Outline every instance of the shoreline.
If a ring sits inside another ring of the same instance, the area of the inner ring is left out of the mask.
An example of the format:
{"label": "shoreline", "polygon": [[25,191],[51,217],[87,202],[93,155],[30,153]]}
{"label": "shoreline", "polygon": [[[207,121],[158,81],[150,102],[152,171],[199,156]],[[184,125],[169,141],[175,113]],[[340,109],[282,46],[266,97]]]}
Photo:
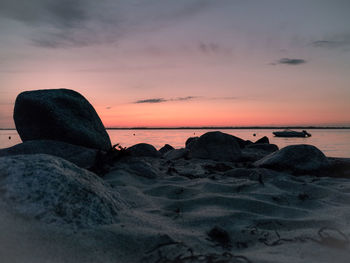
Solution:
{"label": "shoreline", "polygon": [[[200,130],[214,130],[221,129],[219,130],[244,129],[258,129],[262,130],[267,129],[312,129],[310,130],[318,129],[333,130],[331,129],[340,130],[344,129],[345,130],[350,129],[350,127],[341,127],[319,126],[234,126],[230,127],[226,126],[220,127],[221,126],[216,127],[208,126],[204,126],[202,127],[107,127],[104,129],[109,130],[191,130],[195,129]],[[16,128],[0,128],[0,130],[16,130]]]}

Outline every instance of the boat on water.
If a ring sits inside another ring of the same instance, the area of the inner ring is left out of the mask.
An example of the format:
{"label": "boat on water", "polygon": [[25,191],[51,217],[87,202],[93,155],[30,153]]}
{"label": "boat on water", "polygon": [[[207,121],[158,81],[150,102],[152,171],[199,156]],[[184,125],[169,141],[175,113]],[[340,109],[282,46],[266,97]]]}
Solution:
{"label": "boat on water", "polygon": [[311,137],[311,134],[304,130],[300,132],[299,131],[295,131],[287,129],[288,130],[281,131],[277,131],[272,133],[277,137],[301,137],[305,138],[307,137]]}

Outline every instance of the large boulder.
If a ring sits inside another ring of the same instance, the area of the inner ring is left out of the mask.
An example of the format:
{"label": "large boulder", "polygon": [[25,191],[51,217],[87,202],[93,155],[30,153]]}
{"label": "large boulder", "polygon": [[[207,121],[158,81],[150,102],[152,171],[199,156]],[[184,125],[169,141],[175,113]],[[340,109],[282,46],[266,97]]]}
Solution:
{"label": "large boulder", "polygon": [[14,112],[14,119],[16,127],[22,141],[37,140],[56,140],[91,148],[107,150],[111,147],[110,139],[100,119],[92,105],[80,94],[72,90],[64,89],[53,89],[47,90],[26,91],[18,95],[15,103]]}
{"label": "large boulder", "polygon": [[118,193],[103,182],[104,181],[87,170],[82,169],[67,161],[57,157],[41,154],[34,155],[20,155],[0,158],[0,198],[8,204],[8,209],[23,216],[35,219],[48,224],[63,225],[74,228],[82,228],[108,224],[112,224],[118,222],[118,214],[120,210],[128,207],[129,205],[121,199]]}
{"label": "large boulder", "polygon": [[135,157],[153,157],[157,158],[161,156],[161,152],[157,151],[155,147],[149,144],[145,143],[138,143],[140,144],[136,144],[126,149],[127,154],[128,154]]}
{"label": "large boulder", "polygon": [[95,161],[98,150],[75,145],[63,142],[50,140],[34,140],[30,141],[27,141],[5,149],[0,149],[0,157],[7,156],[29,154],[46,154],[55,156],[60,157],[71,162],[80,167],[85,168],[89,168],[93,166]]}
{"label": "large boulder", "polygon": [[185,144],[185,148],[190,149],[191,149],[195,142],[196,141],[197,141],[199,137],[190,137],[186,140]]}
{"label": "large boulder", "polygon": [[217,161],[234,161],[238,160],[241,156],[241,151],[240,146],[234,136],[217,131],[209,132],[204,134],[194,141],[191,147],[190,152],[190,157],[195,158],[205,159],[209,159]]}
{"label": "large boulder", "polygon": [[326,157],[319,149],[314,146],[310,145],[300,144],[302,145],[292,145],[285,147],[278,151],[274,152],[259,160],[253,164],[257,167],[269,168],[271,169],[287,171],[294,173],[302,173],[313,172],[318,171],[329,166],[329,162]]}

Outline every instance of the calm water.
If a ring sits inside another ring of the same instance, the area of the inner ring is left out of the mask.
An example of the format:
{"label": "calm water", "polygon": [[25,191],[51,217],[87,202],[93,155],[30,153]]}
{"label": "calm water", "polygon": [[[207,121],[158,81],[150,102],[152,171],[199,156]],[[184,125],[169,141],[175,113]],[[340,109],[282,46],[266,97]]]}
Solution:
{"label": "calm water", "polygon": [[[311,144],[322,150],[327,156],[340,157],[350,157],[350,129],[321,129],[309,130],[313,137],[308,138],[279,138],[272,135],[273,129],[231,129],[229,130],[222,130],[223,132],[231,134],[246,140],[254,141],[264,136],[269,138],[271,143],[277,144],[280,148],[288,145],[297,144]],[[120,143],[124,148],[142,142],[152,144],[158,149],[167,143],[176,148],[184,147],[187,137],[199,136],[210,130],[190,130],[187,129],[183,130],[108,130],[111,140],[113,144]],[[15,130],[0,130],[0,148],[4,148],[9,147],[21,142],[20,138]],[[255,132],[256,136],[252,136]]]}

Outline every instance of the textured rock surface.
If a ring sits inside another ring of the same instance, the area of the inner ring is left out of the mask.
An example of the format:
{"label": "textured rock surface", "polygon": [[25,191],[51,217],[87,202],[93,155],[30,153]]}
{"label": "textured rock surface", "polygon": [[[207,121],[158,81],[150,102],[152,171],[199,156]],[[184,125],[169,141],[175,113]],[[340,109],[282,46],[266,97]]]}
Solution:
{"label": "textured rock surface", "polygon": [[187,149],[191,149],[194,144],[194,142],[198,140],[199,137],[190,137],[186,140],[185,145],[185,146]]}
{"label": "textured rock surface", "polygon": [[140,143],[130,147],[126,150],[128,154],[132,155],[130,156],[141,157],[159,157],[161,156],[160,152],[157,151],[155,147],[149,144],[145,143]]}
{"label": "textured rock surface", "polygon": [[4,200],[8,205],[18,213],[24,216],[36,219],[46,223],[60,225],[69,225],[70,227],[77,228],[116,223],[118,220],[117,216],[119,211],[129,205],[120,198],[118,192],[114,189],[113,191],[99,178],[86,170],[79,168],[73,164],[60,158],[42,154],[34,155],[22,155],[0,158],[0,198]]}
{"label": "textured rock surface", "polygon": [[329,162],[326,157],[319,149],[314,146],[301,144],[302,145],[291,145],[286,147],[267,156],[262,159],[255,162],[254,165],[258,167],[269,168],[279,170],[283,170],[290,171],[295,173],[310,172],[316,171],[329,166]]}
{"label": "textured rock surface", "polygon": [[174,149],[174,147],[170,146],[172,145],[166,144],[158,151],[163,155],[168,152]]}
{"label": "textured rock surface", "polygon": [[[125,172],[133,176],[139,176],[147,178],[157,178],[158,176],[158,172],[156,168],[148,161],[144,159],[153,159],[148,157],[144,158],[131,157],[127,157],[115,163],[111,169],[111,170],[114,174],[119,173],[123,173]],[[106,179],[107,174],[102,178]]]}
{"label": "textured rock surface", "polygon": [[274,144],[261,143],[259,144],[255,143],[255,144],[248,145],[244,148],[254,150],[260,150],[265,151],[269,153],[271,153],[279,150],[278,146]]}
{"label": "textured rock surface", "polygon": [[273,152],[278,151],[278,146],[274,144],[269,144],[264,143],[260,144],[252,144],[248,145],[243,149],[242,150],[242,160],[249,161],[256,161],[261,159]]}
{"label": "textured rock surface", "polygon": [[0,149],[0,157],[6,156],[28,154],[46,154],[55,156],[60,157],[73,163],[80,167],[85,168],[89,168],[94,164],[96,156],[98,150],[83,147],[63,142],[50,140],[35,140],[31,141],[27,141],[5,149]]}
{"label": "textured rock surface", "polygon": [[261,138],[256,141],[255,144],[269,144],[269,140],[267,136],[265,136]]}
{"label": "textured rock surface", "polygon": [[235,137],[231,135],[216,131],[214,132],[209,132],[204,134],[197,139],[193,144],[190,150],[190,157],[195,158],[206,159],[210,159],[218,161],[234,161],[238,160],[241,156],[241,150],[239,145]]}
{"label": "textured rock surface", "polygon": [[92,105],[80,94],[74,91],[66,89],[53,89],[51,90],[45,90],[27,91],[19,94],[16,100],[14,111],[14,119],[18,133],[23,141],[45,139],[61,141],[86,147],[107,150],[112,146],[108,135],[100,119]]}
{"label": "textured rock surface", "polygon": [[186,158],[188,156],[189,152],[189,150],[185,148],[180,148],[182,149],[175,149],[168,152],[164,155],[164,158],[168,160],[176,160],[182,158]]}

